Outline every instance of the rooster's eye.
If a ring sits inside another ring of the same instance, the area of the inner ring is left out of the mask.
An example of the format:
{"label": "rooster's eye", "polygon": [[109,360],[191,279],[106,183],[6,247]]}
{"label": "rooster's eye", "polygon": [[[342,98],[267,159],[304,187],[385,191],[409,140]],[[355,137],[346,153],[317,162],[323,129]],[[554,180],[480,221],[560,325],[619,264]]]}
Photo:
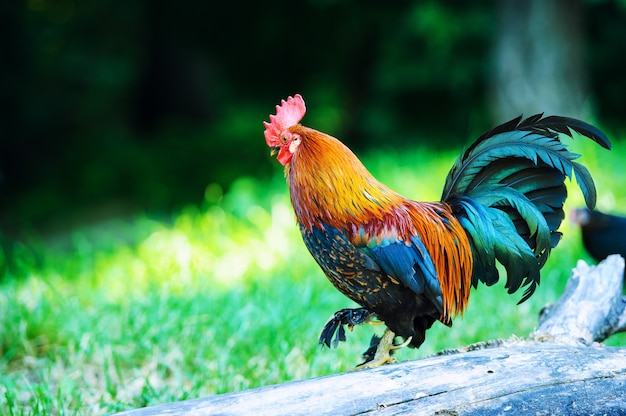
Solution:
{"label": "rooster's eye", "polygon": [[283,136],[281,139],[283,143],[286,143],[288,139],[287,138],[286,136]]}

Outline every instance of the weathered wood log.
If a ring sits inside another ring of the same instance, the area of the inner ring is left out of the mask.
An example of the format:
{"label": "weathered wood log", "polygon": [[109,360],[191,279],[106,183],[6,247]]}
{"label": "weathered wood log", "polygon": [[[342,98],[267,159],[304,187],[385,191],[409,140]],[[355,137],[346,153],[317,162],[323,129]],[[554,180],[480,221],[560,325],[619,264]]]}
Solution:
{"label": "weathered wood log", "polygon": [[437,415],[548,414],[620,414],[626,407],[626,349],[595,347],[581,347],[548,343],[521,344],[456,354],[445,355],[384,366],[378,368],[295,382],[146,408],[124,413],[129,416],[148,416],[180,414],[191,415],[352,415],[374,413],[385,415],[400,414]]}
{"label": "weathered wood log", "polygon": [[564,343],[589,345],[594,342],[602,342],[611,335],[615,333],[626,331],[626,297],[622,296],[624,260],[620,255],[611,255],[597,266],[590,266],[580,259],[568,282],[565,291],[556,304],[545,307],[540,316],[540,324],[534,335],[537,340],[553,340]]}
{"label": "weathered wood log", "polygon": [[177,414],[194,415],[235,414],[283,415],[316,414],[350,415],[374,413],[385,415],[414,414],[461,415],[552,415],[626,414],[626,348],[604,347],[597,343],[611,334],[624,329],[626,300],[621,296],[624,261],[620,256],[611,256],[595,268],[580,262],[574,271],[563,296],[556,304],[546,309],[542,315],[539,327],[530,340],[487,342],[456,350],[448,350],[437,356],[370,369],[157,406],[122,413],[128,416],[166,415]]}

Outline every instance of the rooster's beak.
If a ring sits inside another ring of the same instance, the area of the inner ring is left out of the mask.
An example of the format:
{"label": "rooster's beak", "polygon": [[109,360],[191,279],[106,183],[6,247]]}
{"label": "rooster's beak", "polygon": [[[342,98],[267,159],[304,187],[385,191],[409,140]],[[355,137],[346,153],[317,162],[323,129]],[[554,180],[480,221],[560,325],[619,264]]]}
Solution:
{"label": "rooster's beak", "polygon": [[271,148],[270,155],[273,157],[277,155],[280,150],[280,146],[274,146],[272,147]]}

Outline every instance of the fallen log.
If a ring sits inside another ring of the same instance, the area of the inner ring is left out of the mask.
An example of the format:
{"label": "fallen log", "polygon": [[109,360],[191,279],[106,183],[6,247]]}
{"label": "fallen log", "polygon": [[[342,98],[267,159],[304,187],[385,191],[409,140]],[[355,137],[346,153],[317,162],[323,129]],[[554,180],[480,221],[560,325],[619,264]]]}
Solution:
{"label": "fallen log", "polygon": [[183,414],[192,415],[310,415],[315,414],[352,415],[374,413],[386,415],[396,414],[481,415],[501,414],[510,411],[511,415],[530,414],[613,414],[622,414],[626,406],[626,349],[572,346],[549,343],[526,344],[522,343],[451,355],[444,355],[366,370],[289,383],[135,410],[124,414],[138,416]]}
{"label": "fallen log", "polygon": [[538,329],[529,340],[488,342],[454,350],[448,350],[436,356],[377,368],[294,382],[123,412],[129,416],[168,415],[243,414],[276,415],[320,414],[351,415],[375,413],[385,415],[415,414],[458,415],[497,415],[506,414],[525,415],[625,414],[626,410],[626,348],[605,347],[598,343],[613,333],[626,330],[626,299],[621,295],[624,260],[616,254],[597,266],[588,266],[581,261],[573,272],[564,294],[557,303],[544,309]]}
{"label": "fallen log", "polygon": [[564,293],[555,304],[545,307],[540,315],[539,326],[533,336],[538,340],[553,340],[562,343],[589,345],[595,342],[601,342],[613,334],[626,331],[626,297],[622,296],[624,260],[620,255],[613,255],[608,257],[597,266],[590,266],[580,259],[567,284]]}

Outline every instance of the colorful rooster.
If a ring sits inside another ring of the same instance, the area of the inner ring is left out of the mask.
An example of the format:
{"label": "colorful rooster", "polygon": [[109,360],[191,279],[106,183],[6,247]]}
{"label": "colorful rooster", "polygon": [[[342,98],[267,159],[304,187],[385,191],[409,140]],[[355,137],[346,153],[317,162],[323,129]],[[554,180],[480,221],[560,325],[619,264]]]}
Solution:
{"label": "colorful rooster", "polygon": [[[467,308],[470,289],[480,281],[492,286],[498,279],[497,261],[503,265],[507,275],[506,286],[510,294],[525,286],[522,302],[532,295],[540,280],[540,270],[562,236],[557,230],[564,217],[563,206],[566,196],[565,178],[575,175],[588,207],[593,208],[596,198],[595,186],[587,169],[573,160],[579,156],[568,151],[559,138],[560,134],[572,135],[571,129],[610,150],[609,140],[600,130],[582,121],[563,117],[536,115],[523,120],[520,116],[484,134],[461,155],[448,174],[440,202],[418,202],[405,198],[376,180],[353,153],[337,139],[299,124],[306,111],[303,97],[296,95],[281,102],[269,122],[264,122],[266,142],[285,169],[291,200],[305,245],[334,286],[362,307],[335,312],[322,331],[319,342],[329,346],[345,339],[344,324],[349,327],[366,322],[383,322],[387,328],[383,336],[376,339],[361,367],[372,367],[393,361],[390,351],[404,345],[418,347],[425,341],[425,332],[437,319],[450,327],[453,317]],[[405,340],[400,346],[393,343],[397,335]]]}

